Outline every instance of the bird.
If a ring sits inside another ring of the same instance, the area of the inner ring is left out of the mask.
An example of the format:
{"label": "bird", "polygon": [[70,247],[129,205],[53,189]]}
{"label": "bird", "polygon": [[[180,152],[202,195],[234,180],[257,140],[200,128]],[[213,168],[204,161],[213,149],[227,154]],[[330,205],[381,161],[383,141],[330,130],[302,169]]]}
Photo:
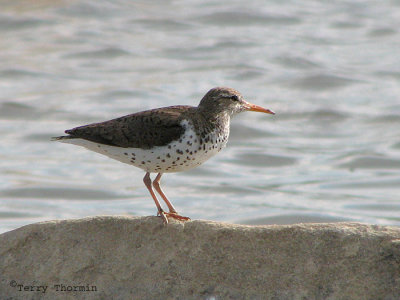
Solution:
{"label": "bird", "polygon": [[[272,110],[247,102],[237,90],[227,87],[215,87],[208,91],[197,106],[178,105],[153,109],[135,113],[102,122],[85,125],[65,130],[66,135],[52,138],[53,140],[81,146],[121,162],[140,168],[146,172],[143,181],[155,203],[157,210],[157,215],[161,217],[164,223],[168,225],[168,218],[186,222],[191,218],[180,215],[164,193],[160,185],[161,176],[166,173],[182,172],[199,166],[222,150],[227,144],[230,131],[230,121],[233,116],[244,111],[250,111],[275,114]],[[156,195],[154,190],[161,196],[168,208],[168,212],[163,209]],[[151,180],[150,173],[157,173],[155,180]]]}

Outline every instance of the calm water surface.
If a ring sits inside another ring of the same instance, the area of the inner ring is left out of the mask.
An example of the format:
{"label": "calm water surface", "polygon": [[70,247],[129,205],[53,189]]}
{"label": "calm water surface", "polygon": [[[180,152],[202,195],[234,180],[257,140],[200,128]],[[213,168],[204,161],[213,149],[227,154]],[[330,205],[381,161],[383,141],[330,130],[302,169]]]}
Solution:
{"label": "calm water surface", "polygon": [[185,173],[167,174],[163,177],[164,189],[180,212],[194,218],[250,224],[285,224],[301,222],[355,221],[400,226],[400,17],[400,1],[270,1],[181,1],[2,1],[0,15],[0,228],[2,232],[36,221],[100,215],[154,215],[156,211],[154,204],[142,182],[143,171],[78,147],[49,141],[51,136],[61,135],[65,129],[151,108],[178,104],[197,105],[201,97],[212,87],[221,85],[235,87],[250,101],[276,111],[276,116],[245,112],[233,120],[228,148],[200,167]]}

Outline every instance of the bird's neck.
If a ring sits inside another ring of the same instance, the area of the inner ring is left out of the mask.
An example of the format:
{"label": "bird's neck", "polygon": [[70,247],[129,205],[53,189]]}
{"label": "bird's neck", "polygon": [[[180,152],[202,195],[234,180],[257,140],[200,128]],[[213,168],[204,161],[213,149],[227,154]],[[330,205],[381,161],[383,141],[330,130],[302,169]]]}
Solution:
{"label": "bird's neck", "polygon": [[203,118],[208,127],[210,132],[215,132],[216,134],[229,135],[230,119],[231,118],[230,114],[225,111],[221,111],[223,112],[214,113],[216,112],[211,113],[209,112],[205,114],[203,114]]}
{"label": "bird's neck", "polygon": [[230,118],[231,117],[229,113],[225,111],[211,111],[207,110],[209,111],[202,111],[202,114],[204,118],[207,122],[218,124],[219,123],[227,123],[229,126]]}

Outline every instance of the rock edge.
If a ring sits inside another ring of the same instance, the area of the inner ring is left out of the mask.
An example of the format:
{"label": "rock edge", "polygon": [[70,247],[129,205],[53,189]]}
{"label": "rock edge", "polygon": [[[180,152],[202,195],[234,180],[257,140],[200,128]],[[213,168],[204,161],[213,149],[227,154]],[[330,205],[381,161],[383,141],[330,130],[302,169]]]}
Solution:
{"label": "rock edge", "polygon": [[159,217],[100,216],[75,220],[49,221],[28,225],[0,235],[0,294],[2,299],[132,299],[400,299],[400,228],[354,223],[335,223],[259,226],[248,226],[197,220],[184,223],[173,222],[164,227]]}

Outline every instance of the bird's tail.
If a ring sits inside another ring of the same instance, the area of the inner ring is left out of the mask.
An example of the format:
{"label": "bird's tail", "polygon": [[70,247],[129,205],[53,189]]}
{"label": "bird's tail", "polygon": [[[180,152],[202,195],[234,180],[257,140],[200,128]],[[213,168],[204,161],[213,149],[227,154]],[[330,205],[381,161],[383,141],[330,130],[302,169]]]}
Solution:
{"label": "bird's tail", "polygon": [[59,136],[57,137],[53,137],[52,136],[51,141],[60,141],[65,140],[72,139],[75,137],[69,136]]}

